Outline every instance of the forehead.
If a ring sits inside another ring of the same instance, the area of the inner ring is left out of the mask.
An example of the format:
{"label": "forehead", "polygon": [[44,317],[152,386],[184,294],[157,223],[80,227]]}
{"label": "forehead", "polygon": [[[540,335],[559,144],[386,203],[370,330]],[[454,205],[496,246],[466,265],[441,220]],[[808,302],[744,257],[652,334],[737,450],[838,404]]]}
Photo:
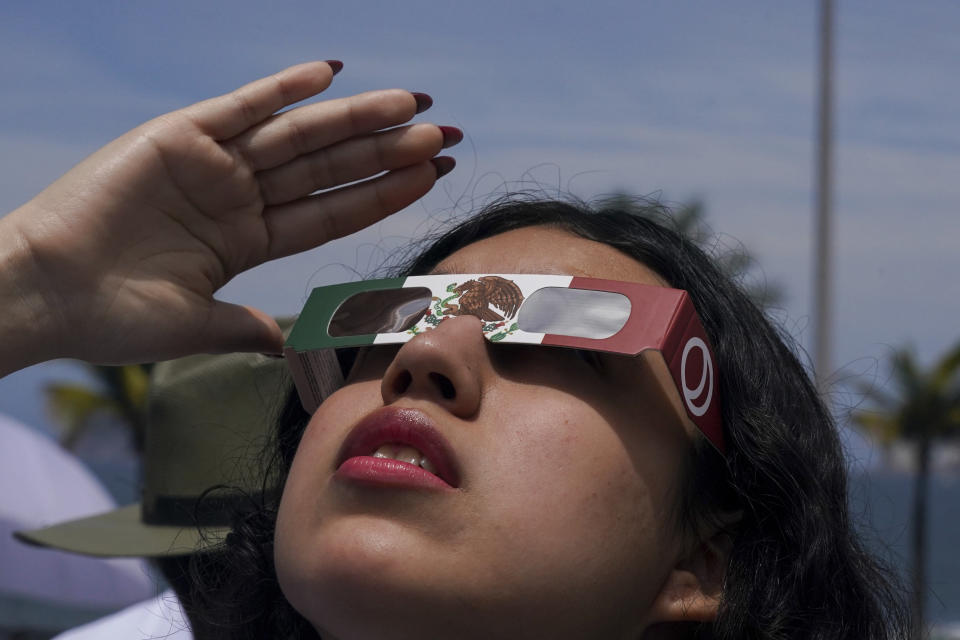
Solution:
{"label": "forehead", "polygon": [[455,252],[439,263],[433,271],[437,273],[480,273],[485,272],[562,274],[634,282],[659,286],[669,286],[659,275],[641,263],[610,246],[580,237],[560,229],[545,227],[525,227],[490,237],[466,246]]}

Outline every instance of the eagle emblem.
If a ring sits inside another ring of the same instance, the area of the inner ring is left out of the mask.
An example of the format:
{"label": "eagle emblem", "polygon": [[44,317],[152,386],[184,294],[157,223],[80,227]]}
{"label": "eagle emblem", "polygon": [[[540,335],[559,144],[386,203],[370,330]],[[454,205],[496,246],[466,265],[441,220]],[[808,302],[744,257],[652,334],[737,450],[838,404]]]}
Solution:
{"label": "eagle emblem", "polygon": [[[449,302],[444,303],[445,315],[472,315],[487,323],[513,318],[516,314],[524,298],[521,290],[513,281],[497,276],[483,276],[478,279],[469,280],[452,289],[459,296],[457,303]],[[494,307],[503,313],[498,313]]]}
{"label": "eagle emblem", "polygon": [[456,316],[471,315],[483,321],[483,332],[492,341],[498,341],[510,335],[518,329],[517,323],[507,323],[517,314],[524,299],[522,291],[514,281],[498,276],[489,275],[459,283],[453,282],[445,288],[449,295],[442,298],[434,296],[431,307],[426,312],[422,321],[407,331],[414,335],[425,329],[436,327],[447,318]]}

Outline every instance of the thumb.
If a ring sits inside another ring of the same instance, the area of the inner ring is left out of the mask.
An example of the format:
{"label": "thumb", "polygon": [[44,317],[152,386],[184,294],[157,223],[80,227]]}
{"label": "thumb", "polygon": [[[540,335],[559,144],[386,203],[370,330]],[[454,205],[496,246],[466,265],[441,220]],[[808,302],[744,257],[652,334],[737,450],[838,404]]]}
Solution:
{"label": "thumb", "polygon": [[203,344],[204,350],[210,353],[255,352],[281,355],[284,340],[281,330],[274,318],[260,310],[250,307],[215,300],[210,316],[210,320],[206,328]]}

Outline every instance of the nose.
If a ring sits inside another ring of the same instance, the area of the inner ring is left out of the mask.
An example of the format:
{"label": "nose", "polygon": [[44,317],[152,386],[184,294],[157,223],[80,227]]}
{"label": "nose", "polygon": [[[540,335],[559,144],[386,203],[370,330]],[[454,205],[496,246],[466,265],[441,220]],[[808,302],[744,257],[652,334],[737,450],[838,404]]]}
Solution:
{"label": "nose", "polygon": [[482,322],[474,316],[458,316],[446,319],[437,327],[415,337],[401,347],[385,372],[381,385],[381,393],[385,404],[390,404],[402,398],[420,398],[436,403],[460,418],[469,418],[479,410],[485,372],[489,367],[486,342],[482,332]]}

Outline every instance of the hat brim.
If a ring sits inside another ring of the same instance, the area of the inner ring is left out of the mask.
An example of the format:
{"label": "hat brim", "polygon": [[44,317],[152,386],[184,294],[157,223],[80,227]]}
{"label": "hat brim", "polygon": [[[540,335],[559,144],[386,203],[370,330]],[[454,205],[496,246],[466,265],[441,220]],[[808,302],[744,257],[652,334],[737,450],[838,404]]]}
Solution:
{"label": "hat brim", "polygon": [[209,527],[157,525],[145,524],[141,518],[141,505],[137,503],[110,512],[29,531],[18,531],[13,534],[20,540],[29,544],[98,557],[157,557],[186,555],[208,549],[222,542],[230,531],[230,527]]}

